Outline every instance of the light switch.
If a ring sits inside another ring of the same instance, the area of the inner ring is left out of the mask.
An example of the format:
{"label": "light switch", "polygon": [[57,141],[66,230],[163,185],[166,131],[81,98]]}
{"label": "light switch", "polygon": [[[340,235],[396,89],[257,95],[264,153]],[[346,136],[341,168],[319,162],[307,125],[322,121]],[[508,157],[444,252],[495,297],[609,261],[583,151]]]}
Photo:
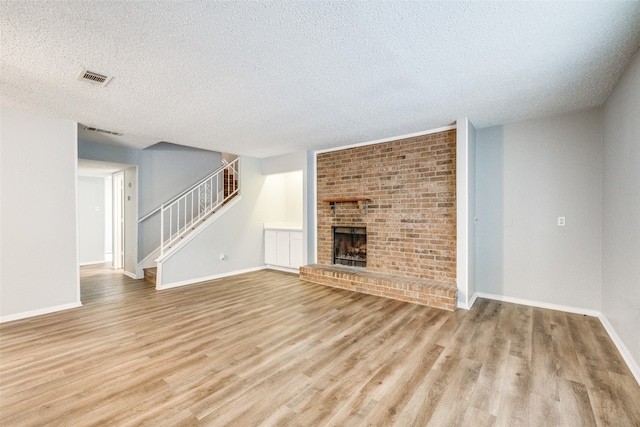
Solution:
{"label": "light switch", "polygon": [[564,227],[565,225],[565,217],[558,217],[558,220],[557,225],[560,226]]}

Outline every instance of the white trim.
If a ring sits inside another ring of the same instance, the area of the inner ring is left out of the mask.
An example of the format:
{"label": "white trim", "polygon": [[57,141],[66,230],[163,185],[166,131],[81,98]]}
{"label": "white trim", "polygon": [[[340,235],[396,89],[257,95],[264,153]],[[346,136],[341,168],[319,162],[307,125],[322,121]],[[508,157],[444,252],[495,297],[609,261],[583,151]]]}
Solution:
{"label": "white trim", "polygon": [[316,154],[318,154],[330,152],[337,151],[364,146],[400,140],[415,137],[456,129],[457,125],[453,123],[453,125],[446,126],[434,129],[408,134],[379,139],[371,141],[356,143],[342,146],[319,150],[315,151]]}
{"label": "white trim", "polygon": [[154,260],[160,256],[161,249],[162,248],[158,247],[148,255],[140,262],[136,265],[136,277],[144,277],[144,269],[147,268],[157,267],[157,262]]}
{"label": "white trim", "polygon": [[267,269],[275,270],[283,272],[290,273],[299,274],[299,269],[297,268],[292,268],[279,266],[268,264],[264,267]]}
{"label": "white trim", "polygon": [[313,203],[309,202],[312,210],[311,214],[314,222],[313,224],[306,224],[310,233],[313,229],[313,241],[312,243],[314,247],[313,255],[310,260],[308,255],[307,258],[307,262],[311,264],[317,264],[318,260],[318,217],[317,188],[317,152],[314,152],[312,158],[312,169],[311,173],[313,181],[313,193],[311,198],[308,197],[308,200],[313,200]]}
{"label": "white trim", "polygon": [[597,317],[601,322],[606,331],[614,343],[639,385],[640,383],[640,368],[627,348],[622,340],[617,334],[605,315],[596,310],[585,309],[576,307],[560,305],[549,303],[511,297],[493,294],[477,292],[477,297],[536,307],[560,311]]}
{"label": "white trim", "polygon": [[198,235],[211,223],[215,221],[229,210],[243,198],[239,193],[237,196],[232,199],[199,225],[171,248],[167,253],[155,260],[156,262],[161,263],[172,257],[181,248]]}
{"label": "white trim", "polygon": [[465,308],[470,307],[469,300],[469,281],[470,277],[469,264],[469,232],[468,221],[470,208],[469,203],[469,165],[468,167],[469,157],[468,153],[469,149],[469,120],[465,117],[457,120],[456,143],[456,246],[456,277],[458,292],[458,303],[460,307]]}
{"label": "white trim", "polygon": [[74,308],[82,307],[82,303],[80,301],[72,303],[35,310],[14,314],[0,317],[0,323],[2,323],[33,317]]}
{"label": "white trim", "polygon": [[604,314],[600,313],[598,316],[605,329],[621,354],[626,363],[639,385],[640,385],[640,368],[638,364],[634,359],[622,340],[618,335],[613,327],[608,320]]}
{"label": "white trim", "polygon": [[204,282],[227,277],[266,269],[267,267],[263,265],[263,266],[254,267],[246,269],[233,271],[204,277],[166,284],[161,286],[156,284],[156,290],[164,290],[172,288]]}
{"label": "white trim", "polygon": [[90,265],[103,264],[107,262],[109,262],[105,260],[100,260],[102,261],[95,261],[80,263],[79,266],[86,266]]}
{"label": "white trim", "polygon": [[570,313],[586,315],[594,317],[600,317],[601,313],[599,311],[570,306],[556,304],[531,300],[486,293],[478,292],[475,294],[480,298],[484,298],[512,303],[553,310],[566,312]]}
{"label": "white trim", "polygon": [[135,273],[129,272],[125,270],[123,270],[123,274],[133,279],[139,279],[141,278],[137,277]]}
{"label": "white trim", "polygon": [[464,302],[458,301],[457,309],[458,308],[468,310],[472,308],[478,297],[478,293],[474,293],[472,297],[469,300],[467,304],[462,303]]}
{"label": "white trim", "polygon": [[[80,246],[79,211],[79,196],[78,173],[78,162],[77,160],[73,162],[74,164],[74,201],[75,207],[74,211],[75,215],[75,258],[76,264],[75,270],[76,292],[77,303],[72,304],[81,304],[81,293],[80,268]],[[74,146],[74,155],[75,159],[78,159],[78,146],[77,142]],[[74,135],[76,142],[78,139],[78,128],[77,124],[74,128]],[[0,317],[0,323],[3,321]]]}

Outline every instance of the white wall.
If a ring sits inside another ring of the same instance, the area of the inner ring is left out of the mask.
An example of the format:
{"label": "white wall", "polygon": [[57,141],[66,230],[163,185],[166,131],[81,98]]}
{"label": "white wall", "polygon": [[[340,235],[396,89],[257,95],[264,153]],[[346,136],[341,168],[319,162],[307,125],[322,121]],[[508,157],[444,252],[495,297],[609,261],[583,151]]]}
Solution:
{"label": "white wall", "polygon": [[286,226],[303,228],[303,171],[298,171],[276,174],[267,175],[260,197],[265,199],[263,204],[264,208],[264,220],[265,224]]}
{"label": "white wall", "polygon": [[106,213],[105,196],[105,178],[78,176],[78,225],[79,259],[80,265],[104,262],[105,256],[105,217]]}
{"label": "white wall", "polygon": [[77,124],[71,121],[48,118],[7,110],[0,110],[0,207],[0,320],[5,321],[81,305],[79,285],[76,200],[77,168]]}
{"label": "white wall", "polygon": [[[479,219],[477,226],[477,250],[479,260],[476,279],[478,292],[591,310],[600,310],[601,273],[602,165],[602,110],[591,110],[567,115],[504,125],[494,128],[482,129],[477,132],[477,208]],[[557,227],[558,216],[566,216],[566,227]]]}
{"label": "white wall", "polygon": [[302,180],[303,190],[302,195],[303,217],[303,227],[304,253],[303,258],[306,263],[315,263],[317,259],[316,252],[317,233],[316,224],[316,170],[315,153],[311,151],[302,151],[293,153],[262,159],[262,172],[264,175],[277,174],[298,170],[302,170],[303,177]]}
{"label": "white wall", "polygon": [[640,50],[635,57],[605,104],[604,113],[603,224],[602,311],[634,360],[636,378],[640,381],[640,311]]}
{"label": "white wall", "polygon": [[113,250],[113,181],[112,176],[108,176],[108,177],[104,179],[105,205],[105,217],[104,215],[105,223],[105,254],[112,254]]}
{"label": "white wall", "polygon": [[123,267],[125,274],[133,278],[136,278],[137,265],[138,261],[138,210],[138,170],[137,166],[133,166],[124,170],[124,253],[124,263]]}

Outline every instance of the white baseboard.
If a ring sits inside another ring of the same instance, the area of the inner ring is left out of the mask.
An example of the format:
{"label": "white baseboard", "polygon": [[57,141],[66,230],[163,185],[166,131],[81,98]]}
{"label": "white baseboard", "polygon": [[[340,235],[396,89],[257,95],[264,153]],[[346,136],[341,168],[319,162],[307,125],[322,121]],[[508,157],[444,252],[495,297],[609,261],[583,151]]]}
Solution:
{"label": "white baseboard", "polygon": [[80,263],[79,265],[80,267],[84,266],[100,264],[103,264],[109,261],[104,260],[101,260],[99,261],[95,261]]}
{"label": "white baseboard", "polygon": [[164,290],[176,287],[184,286],[203,282],[236,275],[262,270],[268,268],[265,266],[259,266],[246,269],[233,271],[210,276],[203,277],[191,279],[184,281],[170,283],[162,285],[157,285],[156,288],[158,290]]}
{"label": "white baseboard", "polygon": [[624,343],[606,317],[600,311],[568,306],[548,303],[493,294],[483,293],[478,292],[477,297],[490,299],[518,304],[560,311],[596,317],[600,320],[607,333],[614,343],[633,375],[640,385],[640,367],[626,347]]}
{"label": "white baseboard", "polygon": [[470,300],[469,304],[468,305],[470,309],[475,303],[478,297],[478,294],[476,293],[474,293]]}
{"label": "white baseboard", "polygon": [[72,303],[57,306],[49,307],[42,309],[35,310],[19,313],[14,314],[0,317],[0,323],[8,322],[42,315],[69,309],[77,308],[82,307],[82,303],[80,301]]}
{"label": "white baseboard", "polygon": [[600,313],[599,318],[605,329],[616,346],[624,359],[635,378],[639,385],[640,383],[640,368],[638,364],[633,357],[604,314]]}
{"label": "white baseboard", "polygon": [[138,276],[134,273],[124,270],[123,271],[124,275],[125,275],[133,279],[140,279],[143,277],[136,277]]}
{"label": "white baseboard", "polygon": [[284,272],[288,273],[299,274],[299,269],[297,268],[291,268],[266,264],[265,268]]}
{"label": "white baseboard", "polygon": [[458,302],[457,308],[465,309],[468,310],[472,308],[478,297],[478,294],[476,293],[475,292],[469,300],[467,304],[464,304],[459,301]]}
{"label": "white baseboard", "polygon": [[597,317],[601,315],[599,311],[587,309],[544,302],[531,300],[486,293],[479,292],[475,293],[477,297],[507,302],[524,305],[554,310]]}

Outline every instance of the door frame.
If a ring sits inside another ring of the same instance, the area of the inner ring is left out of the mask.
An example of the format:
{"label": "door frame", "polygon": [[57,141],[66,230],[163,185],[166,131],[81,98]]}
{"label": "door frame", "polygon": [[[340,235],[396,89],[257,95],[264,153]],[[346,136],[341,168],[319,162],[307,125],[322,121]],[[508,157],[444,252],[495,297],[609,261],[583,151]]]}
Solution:
{"label": "door frame", "polygon": [[113,211],[112,217],[113,221],[112,234],[113,234],[112,255],[112,269],[122,269],[124,266],[124,255],[125,255],[124,240],[124,171],[118,171],[112,175],[113,194],[113,201],[112,205]]}

